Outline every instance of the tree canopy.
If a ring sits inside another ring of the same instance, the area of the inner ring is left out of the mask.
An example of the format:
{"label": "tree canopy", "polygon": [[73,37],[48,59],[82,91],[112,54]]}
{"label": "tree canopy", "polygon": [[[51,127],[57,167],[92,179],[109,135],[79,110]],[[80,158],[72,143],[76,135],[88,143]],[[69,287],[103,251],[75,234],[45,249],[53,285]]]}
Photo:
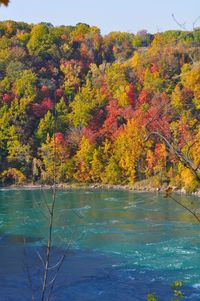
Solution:
{"label": "tree canopy", "polygon": [[[56,169],[58,182],[73,181],[133,184],[137,180],[154,179],[156,186],[167,184],[191,190],[198,188],[198,182],[200,163],[200,124],[199,120],[200,98],[200,32],[198,28],[192,31],[172,30],[152,35],[144,30],[137,33],[112,32],[103,37],[98,28],[80,22],[75,26],[65,26],[55,27],[48,23],[33,24],[11,21],[2,21],[0,25],[0,171],[1,182],[20,181],[39,181],[45,183],[52,182],[53,150],[53,140],[57,143]],[[1,2],[7,5],[7,0]]]}

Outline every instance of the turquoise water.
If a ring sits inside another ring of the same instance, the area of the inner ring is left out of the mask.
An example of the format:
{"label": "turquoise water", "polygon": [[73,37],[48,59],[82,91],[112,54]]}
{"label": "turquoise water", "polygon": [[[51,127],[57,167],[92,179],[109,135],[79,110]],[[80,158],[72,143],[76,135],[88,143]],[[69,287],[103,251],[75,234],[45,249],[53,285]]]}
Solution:
{"label": "turquoise water", "polygon": [[[161,300],[170,300],[171,292],[170,284],[175,280],[183,280],[184,286],[185,300],[200,300],[200,227],[188,213],[172,201],[165,198],[160,194],[102,190],[89,191],[83,190],[57,190],[53,243],[56,256],[67,249],[68,255],[58,282],[58,287],[55,291],[54,300],[87,301],[99,300],[110,301],[146,300],[148,292],[155,292]],[[47,209],[44,202],[51,203],[51,190],[11,190],[1,189],[0,195],[0,300],[32,300],[28,296],[29,292],[25,274],[21,266],[22,262],[26,259],[31,265],[32,275],[36,284],[36,294],[39,290],[38,277],[40,270],[40,264],[33,258],[38,249],[42,250],[46,243],[46,238],[48,231]],[[199,198],[175,196],[179,199],[197,209]],[[26,257],[24,253],[24,244],[26,248]]]}

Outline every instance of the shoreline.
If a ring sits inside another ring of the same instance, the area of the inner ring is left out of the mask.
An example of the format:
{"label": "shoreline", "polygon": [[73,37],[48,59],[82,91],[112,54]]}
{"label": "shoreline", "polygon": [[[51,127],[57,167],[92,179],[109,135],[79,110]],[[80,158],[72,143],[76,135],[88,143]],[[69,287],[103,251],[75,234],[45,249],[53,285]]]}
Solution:
{"label": "shoreline", "polygon": [[[83,189],[88,190],[96,190],[100,189],[104,190],[125,191],[132,191],[144,193],[146,192],[150,192],[154,193],[157,192],[164,193],[166,189],[166,187],[157,188],[155,187],[138,187],[138,185],[119,185],[121,184],[115,185],[111,184],[91,183],[59,183],[61,184],[56,184],[56,188],[58,189],[75,190]],[[0,190],[5,189],[3,190],[16,189],[28,189],[26,190],[35,189],[50,189],[54,186],[47,184],[41,184],[25,183],[27,184],[19,185],[14,184],[10,185],[2,185],[0,186]],[[200,190],[190,193],[186,192],[185,189],[178,189],[175,187],[173,187],[173,192],[181,195],[185,195],[197,197],[200,197]]]}

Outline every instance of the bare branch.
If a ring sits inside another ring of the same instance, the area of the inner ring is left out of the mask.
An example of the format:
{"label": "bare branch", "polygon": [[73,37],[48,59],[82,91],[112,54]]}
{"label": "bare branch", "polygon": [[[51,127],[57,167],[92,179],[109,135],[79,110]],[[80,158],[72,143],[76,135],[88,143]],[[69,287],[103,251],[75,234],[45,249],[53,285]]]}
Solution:
{"label": "bare branch", "polygon": [[174,15],[173,13],[172,16],[172,17],[175,22],[178,26],[184,30],[188,30],[186,28],[186,22],[182,23],[181,23],[178,21],[177,20]]}
{"label": "bare branch", "polygon": [[60,260],[60,262],[58,266],[54,276],[50,283],[51,283],[51,285],[47,299],[47,301],[49,301],[51,297],[54,287],[55,282],[58,276],[60,270],[65,259],[67,255],[67,252],[71,243],[71,240],[68,244],[68,246],[65,252],[65,255],[64,253]]}
{"label": "bare branch", "polygon": [[[41,215],[46,219],[49,220],[48,216],[41,210],[40,211]],[[37,208],[40,209],[41,209],[41,208],[40,204],[42,204],[36,201],[34,203]]]}
{"label": "bare branch", "polygon": [[44,191],[43,192],[43,197],[47,210],[48,208],[49,214],[50,212],[50,208],[46,199]]}
{"label": "bare branch", "polygon": [[51,266],[47,269],[52,270],[59,266],[59,265],[62,260],[62,256],[60,260],[59,259],[57,263],[52,266]]}
{"label": "bare branch", "polygon": [[200,222],[200,218],[195,211],[192,210],[188,207],[183,204],[173,197],[171,196],[167,196],[170,198],[175,202],[186,210],[191,214],[192,214],[197,221],[199,224]]}
{"label": "bare branch", "polygon": [[44,267],[45,265],[45,264],[42,258],[40,253],[38,252],[40,251],[36,251],[36,253],[41,262]]}
{"label": "bare branch", "polygon": [[181,151],[181,150],[174,146],[173,143],[168,140],[164,135],[159,132],[154,131],[154,132],[149,133],[149,134],[145,140],[147,141],[150,137],[150,136],[154,135],[159,137],[160,138],[164,141],[166,146],[169,150],[169,151],[174,153],[179,160],[188,168],[190,169],[192,173],[199,182],[200,182],[200,177],[198,173],[199,167],[199,165],[196,169],[194,166],[194,163],[185,156]]}
{"label": "bare branch", "polygon": [[196,23],[200,20],[200,16],[198,16],[192,24],[193,28],[194,31],[195,27]]}

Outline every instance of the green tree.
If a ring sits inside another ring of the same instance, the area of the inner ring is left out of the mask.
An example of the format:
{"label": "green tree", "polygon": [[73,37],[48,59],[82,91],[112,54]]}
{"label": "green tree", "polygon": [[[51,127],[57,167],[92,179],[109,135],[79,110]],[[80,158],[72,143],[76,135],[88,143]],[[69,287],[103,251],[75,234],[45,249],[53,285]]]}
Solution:
{"label": "green tree", "polygon": [[65,132],[67,130],[68,124],[68,117],[69,111],[68,107],[65,102],[63,96],[58,103],[56,105],[56,115],[57,113],[56,120],[56,131],[61,132]]}
{"label": "green tree", "polygon": [[101,91],[97,89],[97,90],[94,89],[89,81],[87,81],[86,85],[82,87],[76,95],[74,99],[71,103],[70,106],[72,110],[72,111],[69,115],[69,120],[76,126],[80,125],[83,126],[87,125],[93,114],[95,109],[105,104],[105,97],[101,92]]}
{"label": "green tree", "polygon": [[48,26],[44,24],[38,24],[34,26],[33,27],[31,33],[29,42],[27,43],[27,47],[31,55],[36,55],[34,56],[40,55],[45,53],[49,50],[52,45],[53,41],[51,35],[50,35]]}
{"label": "green tree", "polygon": [[38,128],[36,132],[36,138],[40,140],[41,142],[45,142],[47,138],[47,134],[52,135],[54,130],[55,124],[55,119],[53,115],[49,110],[42,119],[41,117],[38,127]]}
{"label": "green tree", "polygon": [[21,98],[24,97],[25,99],[29,99],[29,102],[34,100],[36,96],[36,81],[37,79],[36,74],[35,74],[30,70],[23,70],[19,75],[19,77],[15,80],[14,85],[14,91],[17,96]]}
{"label": "green tree", "polygon": [[121,170],[118,163],[114,157],[115,156],[111,156],[108,161],[105,167],[104,173],[101,176],[102,182],[106,184],[121,184],[122,182],[121,174]]}
{"label": "green tree", "polygon": [[19,61],[14,61],[12,60],[8,65],[6,69],[6,73],[9,80],[9,81],[13,82],[18,78],[20,77],[20,73],[25,69],[25,65]]}

